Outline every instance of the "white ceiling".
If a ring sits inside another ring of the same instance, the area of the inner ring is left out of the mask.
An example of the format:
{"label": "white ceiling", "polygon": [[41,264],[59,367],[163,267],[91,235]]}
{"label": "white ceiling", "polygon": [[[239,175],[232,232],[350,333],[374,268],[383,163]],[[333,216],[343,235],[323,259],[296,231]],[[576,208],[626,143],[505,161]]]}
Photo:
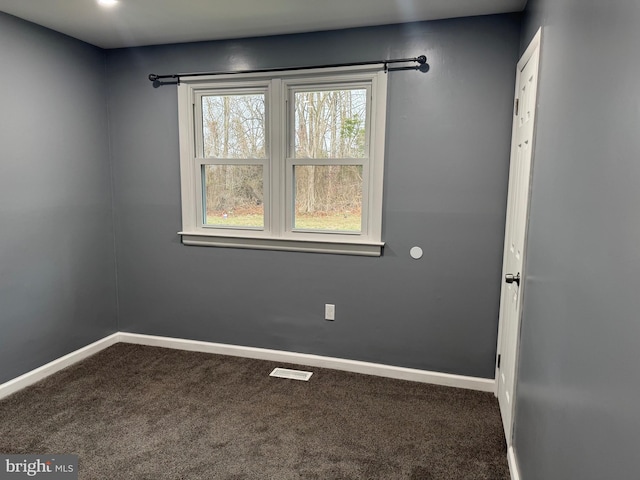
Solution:
{"label": "white ceiling", "polygon": [[104,48],[112,48],[293,33],[387,24],[521,11],[527,0],[119,0],[119,4],[109,9],[97,5],[96,0],[0,0],[0,10]]}

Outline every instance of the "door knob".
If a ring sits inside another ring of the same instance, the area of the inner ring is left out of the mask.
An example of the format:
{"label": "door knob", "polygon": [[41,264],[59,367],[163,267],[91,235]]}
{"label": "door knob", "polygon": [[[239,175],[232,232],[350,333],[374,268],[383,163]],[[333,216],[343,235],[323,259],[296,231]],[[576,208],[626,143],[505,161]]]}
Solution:
{"label": "door knob", "polygon": [[510,283],[516,283],[519,287],[520,283],[520,273],[516,273],[518,274],[507,274],[505,275],[505,279],[506,283],[512,284]]}

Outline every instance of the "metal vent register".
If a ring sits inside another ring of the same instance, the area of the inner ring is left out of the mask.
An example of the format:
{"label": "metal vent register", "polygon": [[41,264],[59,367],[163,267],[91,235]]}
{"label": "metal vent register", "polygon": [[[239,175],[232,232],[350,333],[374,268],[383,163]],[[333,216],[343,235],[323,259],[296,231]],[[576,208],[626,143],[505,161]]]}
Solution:
{"label": "metal vent register", "polygon": [[313,373],[311,372],[282,368],[278,367],[273,370],[269,375],[273,377],[291,379],[303,381],[308,381]]}

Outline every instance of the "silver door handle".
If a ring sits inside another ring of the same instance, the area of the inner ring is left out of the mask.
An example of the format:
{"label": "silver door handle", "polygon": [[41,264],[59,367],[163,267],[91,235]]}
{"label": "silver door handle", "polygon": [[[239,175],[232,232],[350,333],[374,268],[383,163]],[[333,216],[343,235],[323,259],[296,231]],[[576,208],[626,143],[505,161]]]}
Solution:
{"label": "silver door handle", "polygon": [[505,282],[510,284],[512,283],[516,283],[519,287],[520,283],[520,273],[516,273],[518,274],[506,274],[505,277]]}

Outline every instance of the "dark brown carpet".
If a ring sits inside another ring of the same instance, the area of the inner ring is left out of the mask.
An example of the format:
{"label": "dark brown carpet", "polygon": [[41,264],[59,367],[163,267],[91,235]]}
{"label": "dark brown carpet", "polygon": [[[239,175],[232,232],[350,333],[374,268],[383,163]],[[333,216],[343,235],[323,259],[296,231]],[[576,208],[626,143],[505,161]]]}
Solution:
{"label": "dark brown carpet", "polygon": [[314,368],[297,367],[315,372],[309,382],[281,379],[267,376],[275,366],[288,366],[263,361],[124,344],[117,344],[28,388],[0,401],[0,453],[79,454],[80,479],[196,479],[271,479],[276,480],[299,479],[421,479],[509,479],[505,447],[496,399],[490,394]]}

